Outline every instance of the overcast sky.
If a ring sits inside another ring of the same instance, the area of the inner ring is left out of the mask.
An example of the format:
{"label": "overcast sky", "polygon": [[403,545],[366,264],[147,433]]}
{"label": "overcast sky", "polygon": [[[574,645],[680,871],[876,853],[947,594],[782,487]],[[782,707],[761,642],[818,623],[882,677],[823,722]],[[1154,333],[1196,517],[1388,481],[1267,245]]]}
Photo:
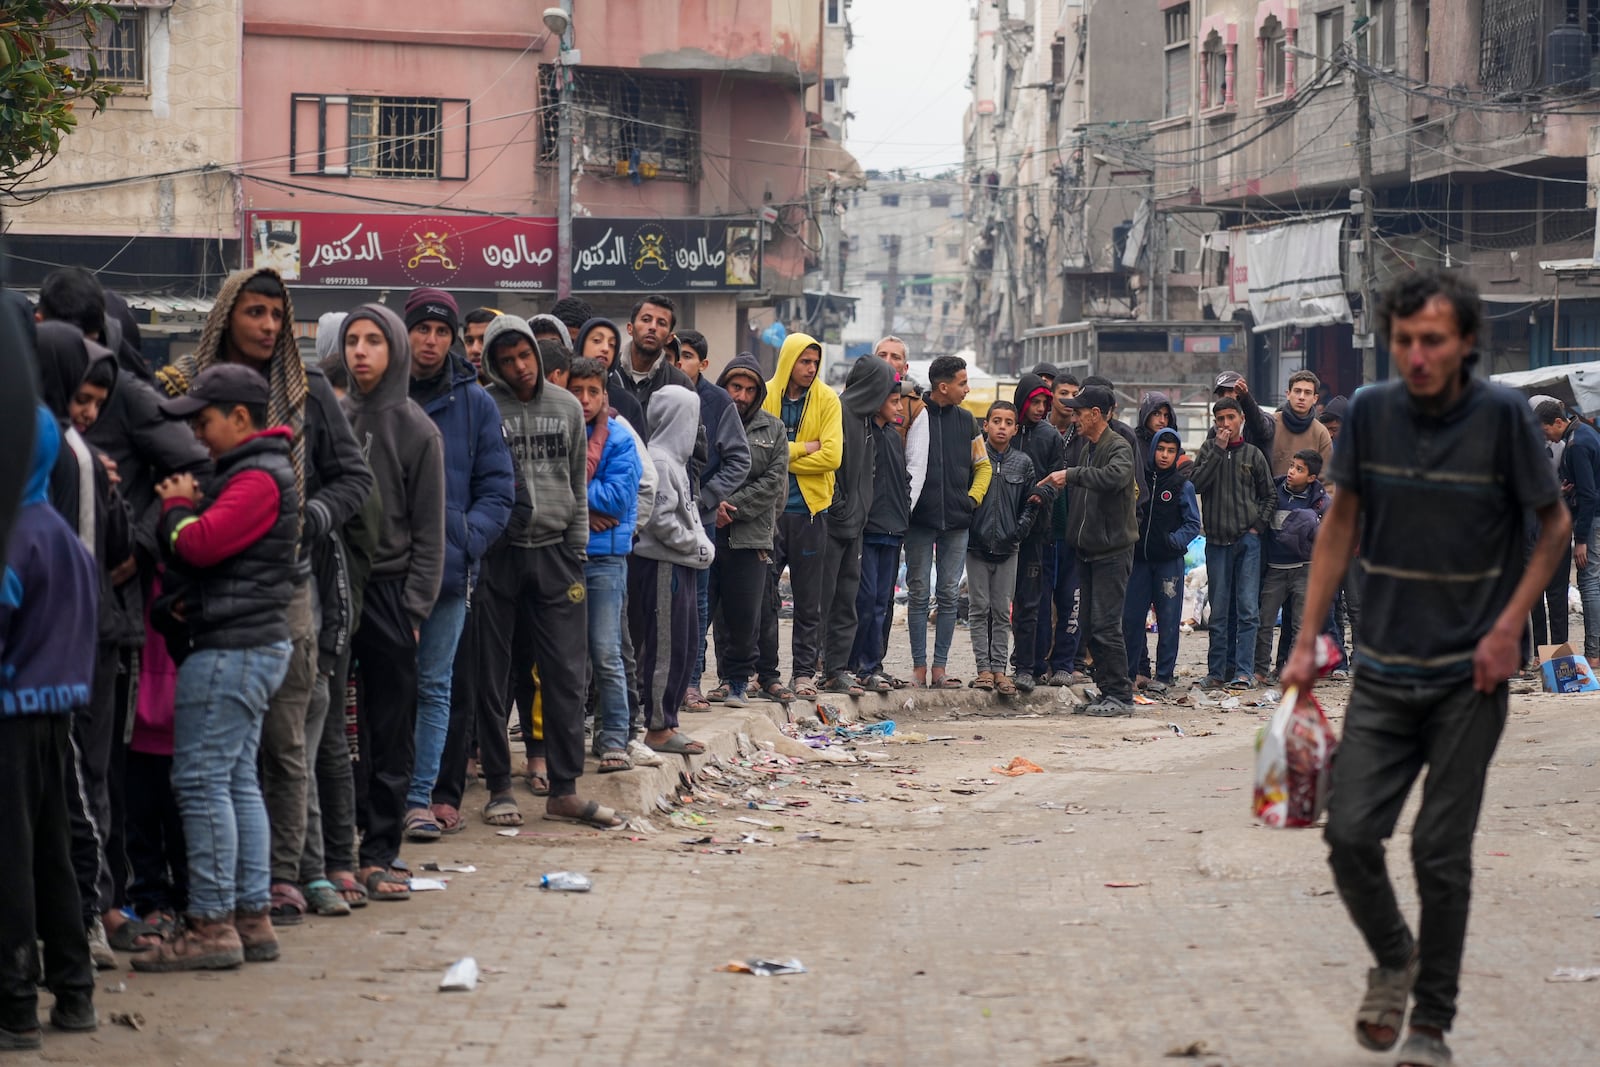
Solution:
{"label": "overcast sky", "polygon": [[973,55],[975,28],[970,14],[971,0],[919,0],[914,5],[900,0],[855,0],[849,9],[855,44],[848,56],[848,109],[856,115],[849,123],[847,146],[864,169],[916,168],[924,176],[959,166],[962,158],[962,119],[972,92],[965,86]]}

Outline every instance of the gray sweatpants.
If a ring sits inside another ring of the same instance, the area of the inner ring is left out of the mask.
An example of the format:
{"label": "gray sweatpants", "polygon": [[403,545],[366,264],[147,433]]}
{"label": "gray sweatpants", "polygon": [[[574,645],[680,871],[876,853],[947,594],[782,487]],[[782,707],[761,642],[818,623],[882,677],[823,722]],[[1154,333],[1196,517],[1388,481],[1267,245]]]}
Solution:
{"label": "gray sweatpants", "polygon": [[1014,553],[1003,561],[993,561],[977,553],[968,552],[966,559],[966,568],[969,603],[969,624],[977,671],[1004,674],[1007,668],[1012,599],[1016,584],[1017,557]]}

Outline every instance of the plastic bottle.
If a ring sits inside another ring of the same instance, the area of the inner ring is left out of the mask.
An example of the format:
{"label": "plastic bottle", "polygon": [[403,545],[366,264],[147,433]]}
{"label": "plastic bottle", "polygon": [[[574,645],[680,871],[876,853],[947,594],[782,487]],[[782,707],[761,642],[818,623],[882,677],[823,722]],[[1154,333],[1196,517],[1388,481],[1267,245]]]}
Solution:
{"label": "plastic bottle", "polygon": [[592,889],[592,879],[580,873],[565,871],[559,871],[546,874],[541,877],[540,888],[553,891],[588,892]]}

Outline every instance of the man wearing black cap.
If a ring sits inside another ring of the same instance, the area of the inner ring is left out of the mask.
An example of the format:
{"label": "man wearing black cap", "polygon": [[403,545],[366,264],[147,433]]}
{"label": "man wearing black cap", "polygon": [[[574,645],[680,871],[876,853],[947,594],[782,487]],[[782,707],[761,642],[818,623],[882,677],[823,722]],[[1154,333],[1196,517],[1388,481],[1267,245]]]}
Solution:
{"label": "man wearing black cap", "polygon": [[1102,696],[1082,711],[1097,716],[1132,715],[1133,703],[1121,617],[1138,529],[1135,514],[1137,491],[1134,451],[1120,434],[1110,431],[1109,419],[1114,403],[1111,392],[1099,386],[1087,386],[1065,403],[1077,412],[1078,433],[1085,441],[1079,464],[1061,471],[1069,499],[1067,535],[1078,556],[1077,572],[1080,585],[1080,616],[1093,660],[1093,676]]}
{"label": "man wearing black cap", "polygon": [[1048,363],[1040,363],[1033,368],[1030,373],[1043,379],[1052,389],[1059,373],[1055,365]]}

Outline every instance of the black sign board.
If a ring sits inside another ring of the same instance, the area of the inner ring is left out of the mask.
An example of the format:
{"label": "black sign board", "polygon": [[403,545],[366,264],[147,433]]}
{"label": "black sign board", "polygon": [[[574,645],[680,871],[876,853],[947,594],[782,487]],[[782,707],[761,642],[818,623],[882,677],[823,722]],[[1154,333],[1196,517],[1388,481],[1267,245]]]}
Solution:
{"label": "black sign board", "polygon": [[575,218],[572,222],[572,291],[653,292],[720,292],[758,289],[760,284],[761,234],[759,222],[749,219],[711,219]]}

